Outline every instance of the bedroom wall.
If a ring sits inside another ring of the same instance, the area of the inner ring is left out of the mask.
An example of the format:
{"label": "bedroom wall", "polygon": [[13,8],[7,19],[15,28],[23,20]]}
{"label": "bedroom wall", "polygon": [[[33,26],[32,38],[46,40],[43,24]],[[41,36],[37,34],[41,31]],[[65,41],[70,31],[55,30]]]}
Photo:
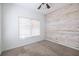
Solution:
{"label": "bedroom wall", "polygon": [[62,8],[54,11],[55,12],[51,12],[51,13],[46,15],[46,40],[48,40],[62,45],[75,49],[79,50],[79,4],[69,4],[69,5]]}
{"label": "bedroom wall", "polygon": [[[39,41],[44,39],[44,16],[41,14],[33,10],[26,9],[19,6],[20,5],[12,4],[3,4],[3,51],[6,50],[14,48],[25,45]],[[18,35],[18,16],[22,16],[35,19],[40,21],[41,25],[41,35],[39,36],[28,38],[21,40],[17,38],[19,38]]]}
{"label": "bedroom wall", "polygon": [[2,16],[1,9],[1,3],[0,6],[0,55],[1,53],[1,18],[2,20],[1,14]]}

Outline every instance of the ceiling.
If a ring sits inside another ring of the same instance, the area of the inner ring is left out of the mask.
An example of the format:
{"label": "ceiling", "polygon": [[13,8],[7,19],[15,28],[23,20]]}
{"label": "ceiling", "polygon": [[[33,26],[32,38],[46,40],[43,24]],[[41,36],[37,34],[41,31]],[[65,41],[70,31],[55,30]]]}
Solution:
{"label": "ceiling", "polygon": [[55,10],[63,7],[69,4],[67,3],[50,3],[48,4],[52,7],[49,9],[48,10],[44,4],[41,9],[37,10],[39,9],[37,9],[38,7],[41,3],[20,3],[15,5],[19,5],[22,6],[22,7],[30,10],[34,10],[43,14],[44,14],[44,15],[49,13]]}

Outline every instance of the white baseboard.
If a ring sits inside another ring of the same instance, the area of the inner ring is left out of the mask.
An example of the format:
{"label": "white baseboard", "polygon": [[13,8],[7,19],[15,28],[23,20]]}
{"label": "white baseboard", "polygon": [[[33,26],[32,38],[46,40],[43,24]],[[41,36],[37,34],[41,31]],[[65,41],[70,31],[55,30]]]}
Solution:
{"label": "white baseboard", "polygon": [[25,41],[13,46],[5,48],[4,46],[3,52],[4,51],[12,49],[19,47],[30,44],[40,41],[44,40],[38,37],[36,38],[24,39],[29,41]]}

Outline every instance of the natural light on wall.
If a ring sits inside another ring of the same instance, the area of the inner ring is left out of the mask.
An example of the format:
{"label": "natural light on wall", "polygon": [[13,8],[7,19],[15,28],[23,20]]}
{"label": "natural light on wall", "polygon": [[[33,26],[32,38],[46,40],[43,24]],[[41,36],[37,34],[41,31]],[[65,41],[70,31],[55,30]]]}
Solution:
{"label": "natural light on wall", "polygon": [[19,34],[20,38],[26,38],[34,36],[36,36],[40,35],[40,22],[41,21],[32,19],[25,17],[19,17]]}

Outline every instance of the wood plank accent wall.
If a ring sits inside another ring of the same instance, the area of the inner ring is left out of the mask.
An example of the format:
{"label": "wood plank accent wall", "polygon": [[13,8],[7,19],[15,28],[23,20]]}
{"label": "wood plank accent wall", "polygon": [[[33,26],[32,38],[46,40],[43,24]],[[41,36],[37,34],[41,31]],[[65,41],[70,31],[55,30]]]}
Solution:
{"label": "wood plank accent wall", "polygon": [[70,4],[62,8],[51,13],[47,15],[46,16],[47,20],[46,18],[46,36],[47,40],[61,44],[75,49],[79,50],[79,4],[77,3],[73,4],[75,3],[71,4]]}

